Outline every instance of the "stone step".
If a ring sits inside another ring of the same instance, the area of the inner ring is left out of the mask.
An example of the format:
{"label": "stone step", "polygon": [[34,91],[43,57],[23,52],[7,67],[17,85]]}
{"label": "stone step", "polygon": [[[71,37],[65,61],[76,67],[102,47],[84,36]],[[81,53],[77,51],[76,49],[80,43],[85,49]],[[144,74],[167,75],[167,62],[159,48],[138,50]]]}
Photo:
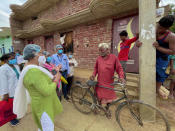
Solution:
{"label": "stone step", "polygon": [[139,74],[131,73],[126,73],[126,77],[134,77],[139,78],[140,77]]}
{"label": "stone step", "polygon": [[138,87],[139,85],[139,83],[137,82],[128,81],[127,80],[126,85]]}
{"label": "stone step", "polygon": [[139,80],[138,79],[126,78],[127,83],[128,82],[139,83]]}

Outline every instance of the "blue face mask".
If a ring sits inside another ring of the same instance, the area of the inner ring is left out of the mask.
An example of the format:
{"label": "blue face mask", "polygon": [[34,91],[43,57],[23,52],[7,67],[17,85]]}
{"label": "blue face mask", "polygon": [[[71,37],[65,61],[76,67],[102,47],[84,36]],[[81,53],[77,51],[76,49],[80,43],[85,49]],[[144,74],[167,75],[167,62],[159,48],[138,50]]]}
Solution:
{"label": "blue face mask", "polygon": [[73,56],[74,55],[69,55],[69,58],[72,58]]}
{"label": "blue face mask", "polygon": [[49,63],[51,62],[51,57],[47,57],[46,61]]}
{"label": "blue face mask", "polygon": [[9,60],[8,62],[10,65],[14,65],[17,64],[17,60],[15,59],[11,59],[13,60]]}
{"label": "blue face mask", "polygon": [[16,53],[16,56],[20,56],[20,54],[18,53]]}
{"label": "blue face mask", "polygon": [[59,51],[58,49],[58,54],[62,54],[63,52],[63,50],[61,48]]}

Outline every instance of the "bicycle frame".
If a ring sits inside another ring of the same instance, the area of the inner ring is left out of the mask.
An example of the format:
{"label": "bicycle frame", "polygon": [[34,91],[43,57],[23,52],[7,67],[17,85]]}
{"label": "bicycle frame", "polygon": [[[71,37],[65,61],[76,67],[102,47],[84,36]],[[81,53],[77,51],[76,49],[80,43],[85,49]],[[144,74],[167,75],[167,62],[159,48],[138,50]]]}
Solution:
{"label": "bicycle frame", "polygon": [[126,99],[127,101],[127,97],[128,98],[124,89],[122,90],[115,89],[102,86],[99,86],[99,87],[111,90],[119,92],[122,92],[124,96],[114,101],[112,101],[112,102],[107,104],[108,107],[110,107],[110,106],[115,104],[121,101],[122,100]]}
{"label": "bicycle frame", "polygon": [[[166,119],[162,113],[158,110],[156,108],[137,100],[130,100],[127,94],[127,89],[124,84],[119,84],[121,83],[114,82],[114,83],[110,85],[113,86],[117,85],[121,86],[121,89],[119,89],[107,87],[102,86],[98,85],[91,83],[93,84],[88,84],[87,83],[88,87],[81,84],[82,83],[77,83],[77,86],[81,87],[85,92],[83,93],[81,98],[77,98],[79,99],[79,103],[81,106],[81,103],[86,104],[90,107],[90,111],[86,112],[84,112],[76,106],[75,107],[81,112],[87,114],[91,112],[92,110],[95,114],[96,113],[103,111],[108,118],[108,110],[110,106],[115,104],[118,103],[120,103],[119,104],[116,110],[116,119],[119,124],[121,129],[124,130],[121,124],[119,116],[120,112],[120,110],[124,107],[128,108],[129,111],[131,116],[137,121],[138,125],[143,126],[144,126],[142,119],[138,111],[138,114],[134,112],[134,106],[131,105],[134,104],[141,104],[154,110],[159,112],[161,114],[159,114],[163,119],[163,120],[166,125],[166,127],[167,131],[171,130],[170,129],[169,125]],[[109,103],[104,107],[105,106],[102,106],[100,101],[96,95],[96,91],[95,90],[93,91],[90,89],[93,88],[93,90],[96,86],[110,90],[117,91],[117,92],[121,92],[123,96]],[[89,93],[89,97],[92,97],[92,102],[85,98],[88,92]]]}
{"label": "bicycle frame", "polygon": [[[126,94],[126,90],[124,89],[121,90],[107,87],[101,86],[99,86],[99,87],[111,90],[123,93],[123,97],[120,98],[114,101],[112,101],[112,102],[107,104],[107,108],[111,107],[110,106],[115,104],[125,99],[127,102],[128,100],[128,98]],[[88,86],[90,87],[86,89],[90,91],[90,88],[94,87],[93,88],[96,86]],[[102,107],[100,105],[96,104],[94,104],[98,107]],[[82,98],[84,98],[85,94],[86,96],[87,91],[86,91]],[[94,96],[98,101],[98,99],[94,94]],[[80,85],[77,86],[81,86],[82,88],[84,87],[80,84]],[[113,84],[116,85],[120,83],[118,83]],[[125,88],[123,84],[122,86],[124,88]]]}

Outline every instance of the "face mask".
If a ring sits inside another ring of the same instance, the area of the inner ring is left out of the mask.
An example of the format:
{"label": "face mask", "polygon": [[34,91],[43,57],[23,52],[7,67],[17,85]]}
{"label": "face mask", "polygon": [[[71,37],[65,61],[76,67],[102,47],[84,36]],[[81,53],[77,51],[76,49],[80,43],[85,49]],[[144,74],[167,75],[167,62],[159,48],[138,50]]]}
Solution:
{"label": "face mask", "polygon": [[10,65],[14,65],[17,64],[17,60],[15,59],[11,59],[13,60],[9,60],[8,62]]}
{"label": "face mask", "polygon": [[16,56],[20,56],[20,54],[18,53],[16,53]]}
{"label": "face mask", "polygon": [[61,50],[58,50],[58,54],[62,54],[63,52],[62,48]]}
{"label": "face mask", "polygon": [[100,57],[101,56],[103,57],[107,55],[107,53],[100,53]]}
{"label": "face mask", "polygon": [[46,60],[45,56],[39,56],[38,61],[40,66],[43,66],[46,62]]}
{"label": "face mask", "polygon": [[51,57],[47,57],[47,60],[46,60],[49,64],[51,61]]}
{"label": "face mask", "polygon": [[69,55],[69,58],[72,58],[73,56],[74,55]]}

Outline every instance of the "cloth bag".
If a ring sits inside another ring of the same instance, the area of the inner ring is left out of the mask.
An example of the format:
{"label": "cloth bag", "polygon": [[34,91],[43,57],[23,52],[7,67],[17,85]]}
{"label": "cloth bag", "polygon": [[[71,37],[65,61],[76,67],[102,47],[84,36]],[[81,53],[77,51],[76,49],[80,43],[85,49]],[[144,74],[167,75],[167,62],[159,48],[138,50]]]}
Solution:
{"label": "cloth bag", "polygon": [[0,127],[7,123],[8,122],[16,118],[17,117],[14,113],[13,115],[13,99],[11,98],[9,98],[8,101],[3,100],[5,101],[0,101]]}

